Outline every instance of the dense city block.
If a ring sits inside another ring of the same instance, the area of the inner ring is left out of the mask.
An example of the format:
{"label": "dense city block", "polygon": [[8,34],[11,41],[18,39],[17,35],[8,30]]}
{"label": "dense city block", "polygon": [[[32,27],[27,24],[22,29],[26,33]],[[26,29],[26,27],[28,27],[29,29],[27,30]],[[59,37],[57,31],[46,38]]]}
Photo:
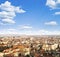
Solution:
{"label": "dense city block", "polygon": [[28,36],[24,35],[26,36],[1,36],[0,39],[0,57],[60,57],[60,36]]}

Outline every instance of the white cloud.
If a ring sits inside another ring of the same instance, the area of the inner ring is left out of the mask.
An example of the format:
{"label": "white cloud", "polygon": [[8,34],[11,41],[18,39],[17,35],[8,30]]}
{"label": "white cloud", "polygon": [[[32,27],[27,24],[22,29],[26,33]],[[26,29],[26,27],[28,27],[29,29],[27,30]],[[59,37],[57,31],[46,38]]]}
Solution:
{"label": "white cloud", "polygon": [[57,3],[60,3],[60,0],[57,0]]}
{"label": "white cloud", "polygon": [[8,29],[3,29],[0,31],[0,35],[10,35],[11,33],[11,35],[15,34],[19,34],[17,30],[12,28]]}
{"label": "white cloud", "polygon": [[46,5],[53,9],[57,9],[60,8],[60,0],[47,0]]}
{"label": "white cloud", "polygon": [[60,12],[55,12],[55,15],[60,15]]}
{"label": "white cloud", "polygon": [[[19,30],[19,31],[16,29],[5,29],[0,31],[0,36],[1,34],[4,35],[8,34],[9,36],[9,34],[12,35],[14,34],[17,35],[15,34],[20,35],[60,35],[60,31],[52,31],[41,29],[43,30],[34,30],[36,31],[32,30],[34,31],[30,30],[22,31]],[[7,31],[7,32],[6,33],[6,31]]]}
{"label": "white cloud", "polygon": [[60,31],[51,31],[45,30],[41,30],[38,32],[42,35],[60,35]]}
{"label": "white cloud", "polygon": [[54,26],[58,24],[57,23],[56,21],[52,21],[48,22],[45,22],[45,25],[50,25]]}
{"label": "white cloud", "polygon": [[9,23],[15,23],[14,18],[16,15],[16,13],[25,13],[26,11],[19,7],[18,7],[11,5],[12,4],[8,1],[6,1],[6,2],[1,4],[0,7],[0,11],[1,9],[0,13],[0,17],[1,21]]}
{"label": "white cloud", "polygon": [[11,23],[15,23],[15,21],[10,19],[2,19],[3,22]]}
{"label": "white cloud", "polygon": [[15,7],[15,12],[18,13],[24,13],[27,12],[22,9],[18,7]]}
{"label": "white cloud", "polygon": [[20,29],[32,29],[32,26],[28,25],[24,25],[20,26]]}
{"label": "white cloud", "polygon": [[11,5],[12,4],[8,1],[6,1],[6,2],[0,5],[0,9],[8,12],[13,12],[18,13],[22,13],[27,12],[22,9],[22,8]]}
{"label": "white cloud", "polygon": [[56,6],[56,4],[54,0],[47,0],[46,5],[52,8],[55,8]]}
{"label": "white cloud", "polygon": [[[37,31],[25,31],[22,34],[25,34],[25,35],[60,35],[60,31],[38,30]],[[21,34],[21,33],[20,34]]]}

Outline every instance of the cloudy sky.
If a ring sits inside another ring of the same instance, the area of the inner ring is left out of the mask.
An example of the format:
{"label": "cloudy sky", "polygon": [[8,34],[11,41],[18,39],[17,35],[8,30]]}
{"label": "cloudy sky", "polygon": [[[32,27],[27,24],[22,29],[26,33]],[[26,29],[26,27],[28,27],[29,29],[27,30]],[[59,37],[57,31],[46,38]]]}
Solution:
{"label": "cloudy sky", "polygon": [[0,0],[0,34],[20,34],[35,35],[60,35],[60,0]]}

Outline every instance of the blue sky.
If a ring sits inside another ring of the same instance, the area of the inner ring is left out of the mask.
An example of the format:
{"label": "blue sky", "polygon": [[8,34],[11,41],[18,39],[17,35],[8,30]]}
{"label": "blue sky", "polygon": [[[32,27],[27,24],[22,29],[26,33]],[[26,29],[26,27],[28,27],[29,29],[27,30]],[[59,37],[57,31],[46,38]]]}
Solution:
{"label": "blue sky", "polygon": [[20,34],[35,35],[56,35],[54,34],[59,35],[60,35],[60,0],[0,0],[0,34]]}

